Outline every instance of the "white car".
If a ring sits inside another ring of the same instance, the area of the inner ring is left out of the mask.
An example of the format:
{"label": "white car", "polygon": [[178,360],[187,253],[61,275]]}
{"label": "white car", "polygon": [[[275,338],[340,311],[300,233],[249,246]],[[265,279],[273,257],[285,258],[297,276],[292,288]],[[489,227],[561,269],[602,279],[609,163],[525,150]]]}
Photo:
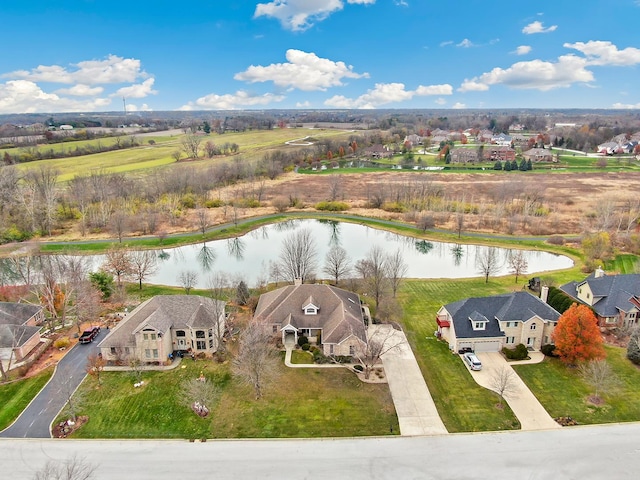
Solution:
{"label": "white car", "polygon": [[482,369],[482,365],[480,361],[477,357],[473,352],[468,352],[463,355],[463,357],[464,361],[468,364],[470,369],[476,371],[480,370]]}

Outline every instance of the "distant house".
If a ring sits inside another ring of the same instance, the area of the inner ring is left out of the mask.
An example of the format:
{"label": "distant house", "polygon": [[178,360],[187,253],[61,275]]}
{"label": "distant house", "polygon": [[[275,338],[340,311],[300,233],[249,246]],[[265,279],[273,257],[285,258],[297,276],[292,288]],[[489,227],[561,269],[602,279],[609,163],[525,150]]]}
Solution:
{"label": "distant house", "polygon": [[140,305],[119,322],[99,345],[100,350],[104,358],[110,361],[117,361],[133,357],[144,363],[163,362],[175,351],[190,351],[196,355],[202,353],[210,355],[218,350],[218,341],[221,337],[225,327],[225,302],[197,295],[159,295],[151,298]]}
{"label": "distant house", "polygon": [[366,332],[365,315],[357,294],[330,285],[318,284],[297,284],[283,287],[261,295],[255,312],[254,318],[271,326],[273,334],[281,337],[283,343],[290,341],[297,343],[299,336],[305,335],[311,343],[316,343],[321,347],[325,355],[338,355],[353,356],[366,341]]}
{"label": "distant house", "polygon": [[562,291],[571,297],[593,308],[597,315],[599,326],[606,328],[637,326],[640,315],[640,274],[608,275],[601,269],[597,270],[581,282],[570,282],[560,287]]}
{"label": "distant house", "polygon": [[422,145],[423,141],[422,137],[419,135],[415,134],[411,134],[406,136],[403,142],[404,143],[406,144],[407,142],[411,144],[411,146]]}
{"label": "distant house", "polygon": [[374,158],[388,158],[393,156],[393,152],[387,147],[381,144],[377,144],[369,147],[364,150],[364,154],[369,157]]}
{"label": "distant house", "polygon": [[44,322],[44,312],[41,306],[22,303],[4,302],[0,302],[0,361],[6,361],[19,362],[23,359],[39,344],[41,340],[38,326]]}
{"label": "distant house", "polygon": [[488,145],[484,148],[483,153],[484,159],[488,161],[489,160],[511,161],[515,159],[516,154],[515,150],[507,146]]}
{"label": "distant house", "polygon": [[535,163],[538,162],[555,162],[558,160],[554,156],[551,151],[547,149],[537,148],[533,148],[522,153],[523,158],[526,160],[530,160]]}
{"label": "distant house", "polygon": [[493,144],[500,146],[508,146],[510,147],[512,143],[512,137],[503,133],[500,133],[500,134],[492,136],[490,142]]}
{"label": "distant house", "polygon": [[75,128],[71,125],[65,124],[63,124],[58,127],[59,130],[72,130]]}
{"label": "distant house", "polygon": [[623,153],[623,147],[619,143],[615,142],[606,142],[597,146],[597,153],[605,155],[612,155],[620,153]]}
{"label": "distant house", "polygon": [[437,314],[438,335],[448,342],[450,349],[457,352],[463,349],[470,349],[476,352],[498,352],[504,347],[512,348],[521,343],[534,350],[538,350],[543,345],[551,343],[551,335],[561,314],[537,297],[523,291],[507,294],[487,297],[469,298],[442,306]]}
{"label": "distant house", "polygon": [[451,163],[474,163],[478,161],[478,150],[475,148],[455,148],[450,151],[451,159]]}

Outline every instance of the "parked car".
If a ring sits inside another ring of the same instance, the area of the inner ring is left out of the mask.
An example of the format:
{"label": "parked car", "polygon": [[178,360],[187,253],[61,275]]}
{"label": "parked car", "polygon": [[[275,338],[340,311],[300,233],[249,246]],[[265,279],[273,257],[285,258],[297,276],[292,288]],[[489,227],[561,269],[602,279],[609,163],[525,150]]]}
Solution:
{"label": "parked car", "polygon": [[463,357],[464,361],[468,364],[470,369],[476,371],[481,370],[482,366],[481,362],[475,354],[476,353],[470,352],[466,352],[468,353],[464,353]]}
{"label": "parked car", "polygon": [[79,343],[85,344],[90,343],[97,337],[100,331],[100,327],[97,327],[97,326],[90,329],[84,331],[79,338]]}

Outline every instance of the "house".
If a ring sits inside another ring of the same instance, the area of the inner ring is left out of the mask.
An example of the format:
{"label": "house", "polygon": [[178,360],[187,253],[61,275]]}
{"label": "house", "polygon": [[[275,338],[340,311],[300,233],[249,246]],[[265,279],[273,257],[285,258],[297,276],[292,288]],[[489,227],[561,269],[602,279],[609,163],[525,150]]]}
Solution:
{"label": "house", "polygon": [[39,325],[45,321],[44,312],[42,306],[22,303],[4,302],[0,302],[0,361],[20,362],[41,342]]}
{"label": "house", "polygon": [[474,163],[478,161],[478,150],[475,148],[455,148],[450,151],[451,157],[451,163]]}
{"label": "house", "polygon": [[598,269],[581,282],[570,282],[560,287],[562,291],[571,297],[591,307],[596,313],[600,327],[607,328],[637,326],[640,315],[640,274],[606,275],[602,269]]}
{"label": "house", "polygon": [[381,144],[375,144],[365,149],[364,152],[365,156],[376,158],[388,158],[394,155],[393,153],[388,147]]}
{"label": "house", "polygon": [[534,350],[539,350],[542,345],[551,343],[551,335],[560,316],[558,312],[539,298],[524,291],[513,292],[513,293],[487,297],[469,298],[442,306],[438,311],[436,319],[438,327],[437,335],[448,342],[450,349],[457,352],[463,349],[470,349],[476,352],[498,352],[504,347],[512,348],[521,343]]}
{"label": "house", "polygon": [[197,295],[159,295],[147,300],[123,318],[98,346],[105,360],[116,362],[133,357],[144,363],[163,362],[175,351],[189,351],[196,355],[203,353],[209,355],[216,352],[225,327],[225,302]]}
{"label": "house", "polygon": [[333,286],[321,284],[303,284],[297,281],[296,284],[283,287],[261,295],[255,312],[254,318],[270,326],[274,335],[281,335],[282,342],[292,341],[297,343],[299,336],[304,335],[312,342],[321,347],[325,355],[354,355],[358,348],[362,347],[366,341],[366,318],[358,295]]}
{"label": "house", "polygon": [[492,136],[490,141],[492,145],[493,144],[500,146],[510,147],[512,143],[512,137],[503,133],[500,133],[500,134]]}
{"label": "house", "polygon": [[557,162],[557,159],[550,150],[546,149],[538,148],[532,148],[522,153],[523,158],[526,160],[530,160],[533,162]]}
{"label": "house", "polygon": [[515,150],[510,147],[506,146],[501,146],[489,145],[484,148],[483,153],[484,159],[493,161],[497,160],[504,161],[511,161],[515,159],[516,155]]}

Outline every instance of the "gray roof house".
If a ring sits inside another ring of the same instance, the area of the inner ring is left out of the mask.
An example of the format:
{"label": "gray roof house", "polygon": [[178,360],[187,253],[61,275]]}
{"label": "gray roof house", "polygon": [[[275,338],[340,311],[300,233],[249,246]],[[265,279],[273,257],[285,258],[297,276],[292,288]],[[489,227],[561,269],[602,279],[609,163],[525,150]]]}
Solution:
{"label": "gray roof house", "polygon": [[467,348],[477,352],[500,351],[504,346],[512,348],[521,343],[534,350],[538,350],[542,345],[551,343],[551,334],[556,325],[560,315],[557,311],[537,297],[523,291],[488,297],[469,298],[445,305],[439,309],[436,319],[438,327],[437,334],[449,343],[450,349],[457,351]]}
{"label": "gray roof house", "polygon": [[164,363],[174,351],[189,351],[193,353],[210,355],[216,352],[225,327],[225,302],[197,295],[160,295],[145,301],[122,319],[99,345],[103,358],[116,363],[132,357],[147,363]]}
{"label": "gray roof house", "polygon": [[581,282],[570,282],[560,287],[562,291],[571,297],[593,308],[597,315],[599,326],[608,328],[637,325],[640,314],[640,274],[606,275],[602,269],[598,269]]}
{"label": "gray roof house", "polygon": [[365,318],[358,294],[328,285],[320,284],[298,284],[286,286],[261,295],[255,312],[254,318],[271,326],[273,333],[282,336],[283,343],[290,339],[296,343],[299,336],[304,335],[311,341],[321,346],[325,355],[353,355],[366,340]]}
{"label": "gray roof house", "polygon": [[0,361],[3,360],[10,364],[14,360],[19,362],[33,350],[40,342],[39,326],[44,320],[44,315],[42,306],[23,303],[5,302],[0,302]]}

